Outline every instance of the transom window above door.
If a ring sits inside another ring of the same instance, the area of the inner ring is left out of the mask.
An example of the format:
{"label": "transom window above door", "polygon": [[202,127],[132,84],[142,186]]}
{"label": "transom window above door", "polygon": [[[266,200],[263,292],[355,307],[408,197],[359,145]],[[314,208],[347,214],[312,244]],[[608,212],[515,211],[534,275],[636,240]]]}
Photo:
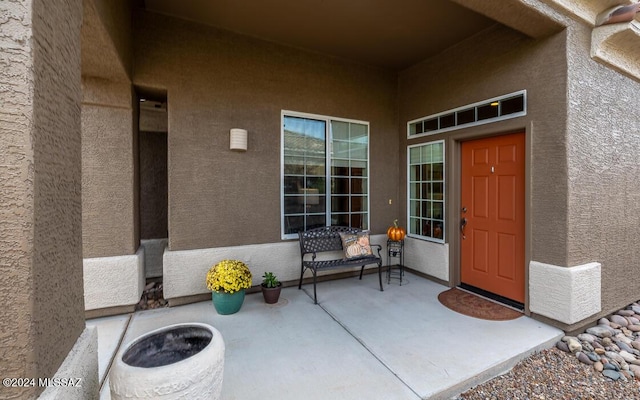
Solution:
{"label": "transom window above door", "polygon": [[295,238],[298,232],[322,226],[338,225],[369,229],[369,123],[365,122],[289,111],[282,111],[281,231],[283,239]]}
{"label": "transom window above door", "polygon": [[407,122],[407,138],[413,138],[445,132],[457,129],[499,121],[526,115],[527,111],[526,102],[526,90],[520,91],[501,96],[449,110]]}

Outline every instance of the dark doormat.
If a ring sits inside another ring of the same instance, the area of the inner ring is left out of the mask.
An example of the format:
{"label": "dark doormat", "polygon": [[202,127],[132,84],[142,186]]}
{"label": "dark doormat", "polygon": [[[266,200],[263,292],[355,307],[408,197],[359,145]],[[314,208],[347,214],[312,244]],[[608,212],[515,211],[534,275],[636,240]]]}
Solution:
{"label": "dark doormat", "polygon": [[488,320],[511,320],[524,315],[520,312],[468,292],[456,288],[452,288],[439,294],[437,299],[445,306],[454,311],[471,317]]}

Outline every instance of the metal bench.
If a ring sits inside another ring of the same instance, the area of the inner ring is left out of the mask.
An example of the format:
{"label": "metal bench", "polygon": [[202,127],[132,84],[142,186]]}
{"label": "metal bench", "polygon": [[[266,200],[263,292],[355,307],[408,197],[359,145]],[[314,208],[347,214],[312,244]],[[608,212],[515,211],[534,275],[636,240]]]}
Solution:
{"label": "metal bench", "polygon": [[[317,282],[317,272],[320,271],[340,268],[361,267],[359,280],[362,279],[363,272],[365,265],[378,264],[378,270],[380,291],[383,291],[382,278],[382,259],[380,254],[382,246],[371,244],[372,249],[377,249],[378,256],[372,255],[356,258],[345,258],[340,233],[358,234],[364,231],[357,228],[337,226],[327,226],[308,230],[309,231],[299,232],[299,241],[301,253],[301,273],[299,285],[299,289],[301,289],[304,273],[309,268],[313,274],[314,296],[314,303],[317,304],[316,284]],[[343,256],[341,259],[317,260],[319,253],[332,252],[340,251]],[[309,254],[311,255],[311,260],[308,256],[306,261],[305,256]]]}

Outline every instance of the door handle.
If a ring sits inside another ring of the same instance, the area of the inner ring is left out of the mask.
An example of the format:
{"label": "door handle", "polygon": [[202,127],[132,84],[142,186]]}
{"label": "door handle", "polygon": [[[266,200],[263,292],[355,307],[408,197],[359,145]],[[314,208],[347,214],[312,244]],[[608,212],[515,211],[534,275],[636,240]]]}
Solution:
{"label": "door handle", "polygon": [[465,228],[467,224],[467,219],[464,217],[463,217],[460,222],[460,229],[462,236],[463,239],[466,239],[465,232]]}

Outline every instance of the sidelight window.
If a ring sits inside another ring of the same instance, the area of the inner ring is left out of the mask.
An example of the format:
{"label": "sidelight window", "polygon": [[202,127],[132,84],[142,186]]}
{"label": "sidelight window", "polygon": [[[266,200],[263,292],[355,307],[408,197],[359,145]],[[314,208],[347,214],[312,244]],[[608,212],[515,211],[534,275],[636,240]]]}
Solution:
{"label": "sidelight window", "polygon": [[445,232],[445,185],[444,162],[444,141],[438,141],[408,147],[408,218],[409,236],[419,237],[438,242],[444,242]]}

